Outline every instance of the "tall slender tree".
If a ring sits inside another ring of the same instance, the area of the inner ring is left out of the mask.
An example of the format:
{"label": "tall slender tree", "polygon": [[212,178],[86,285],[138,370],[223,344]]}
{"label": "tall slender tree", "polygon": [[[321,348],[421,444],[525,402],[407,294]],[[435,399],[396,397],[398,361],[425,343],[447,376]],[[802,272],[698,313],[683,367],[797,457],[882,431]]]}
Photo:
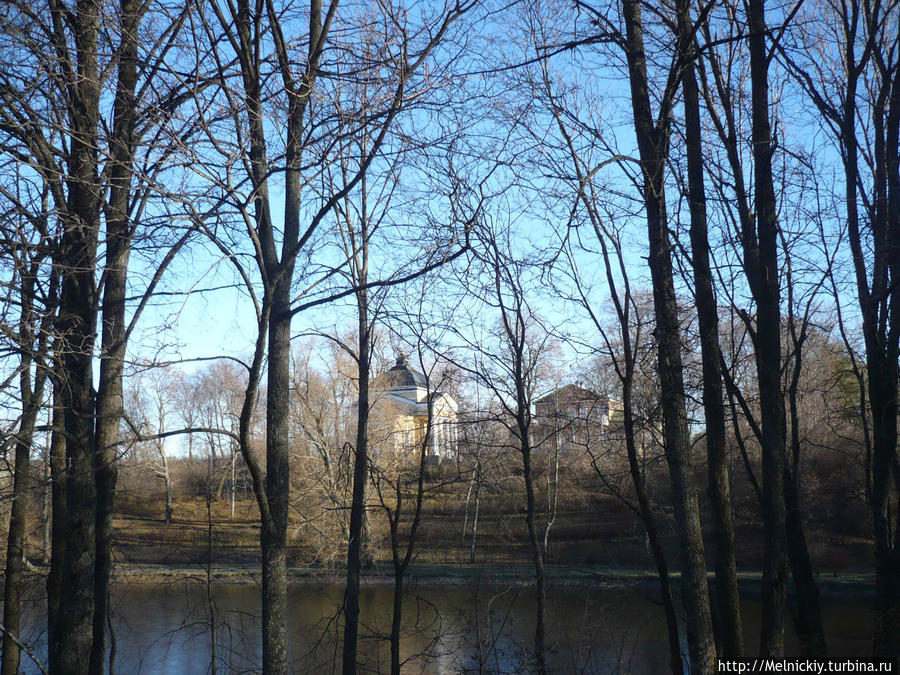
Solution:
{"label": "tall slender tree", "polygon": [[[4,65],[0,71],[1,124],[4,146],[21,166],[42,177],[62,235],[52,250],[52,263],[61,275],[59,312],[53,346],[55,358],[54,376],[66,439],[65,508],[53,509],[58,518],[63,516],[55,543],[51,579],[67,579],[67,584],[49,584],[50,666],[63,672],[102,671],[104,666],[112,502],[115,486],[114,452],[121,416],[121,367],[129,335],[164,271],[185,239],[181,239],[153,273],[143,298],[135,303],[130,322],[125,323],[128,251],[141,215],[146,216],[160,174],[170,166],[168,159],[190,133],[190,122],[170,137],[172,114],[184,100],[178,77],[162,78],[161,71],[186,13],[170,15],[154,9],[156,20],[140,59],[137,54],[142,18],[152,8],[149,3],[85,1],[72,6],[50,0],[37,6],[14,1],[2,17]],[[97,342],[100,346],[100,391],[93,392],[93,367]],[[138,177],[133,167],[138,160],[144,165]],[[98,338],[98,322],[102,320],[102,335]]]}
{"label": "tall slender tree", "polygon": [[784,654],[784,621],[788,571],[786,519],[783,488],[786,430],[784,403],[781,386],[781,302],[778,254],[778,214],[773,178],[773,157],[776,146],[769,116],[769,52],[766,42],[765,0],[748,0],[747,20],[751,83],[751,108],[754,174],[754,209],[756,230],[743,232],[744,266],[756,306],[757,322],[754,340],[762,422],[762,508],[765,533],[762,586],[761,655],[779,657]]}
{"label": "tall slender tree", "polygon": [[719,339],[718,310],[710,261],[703,153],[702,147],[700,95],[696,72],[696,40],[689,2],[682,0],[677,3],[679,34],[685,37],[680,43],[685,52],[680,56],[683,66],[682,81],[690,229],[691,255],[694,295],[701,349],[705,434],[708,462],[708,487],[713,525],[715,560],[715,616],[718,651],[723,658],[739,658],[743,653],[743,634],[735,552],[733,514],[730,490],[730,477],[726,437],[726,425]]}
{"label": "tall slender tree", "polygon": [[867,469],[872,478],[867,490],[874,523],[877,619],[874,643],[874,655],[900,662],[900,548],[893,523],[897,523],[898,356],[900,349],[900,297],[896,281],[900,273],[900,66],[900,35],[897,28],[898,3],[892,0],[852,1],[842,3],[826,2],[804,22],[805,29],[786,33],[785,41],[774,46],[818,112],[820,125],[827,130],[839,148],[843,172],[843,203],[847,224],[847,237],[865,346],[866,378],[872,433]]}
{"label": "tall slender tree", "polygon": [[[541,100],[559,132],[561,157],[551,161],[552,172],[563,177],[574,186],[574,194],[565,191],[561,197],[570,219],[560,234],[565,262],[562,269],[566,290],[559,290],[587,315],[601,339],[603,358],[609,360],[621,387],[623,426],[629,473],[637,501],[637,508],[656,567],[666,619],[670,666],[673,673],[682,673],[684,669],[676,608],[667,558],[662,541],[657,514],[653,510],[642,464],[642,453],[638,447],[640,434],[634,400],[636,368],[640,352],[650,344],[649,325],[639,310],[628,269],[622,227],[617,228],[612,213],[611,196],[604,191],[600,176],[603,168],[617,165],[620,159],[612,152],[601,127],[602,121],[593,117],[591,111],[582,119],[576,105],[567,101],[555,84],[550,59],[545,57],[541,62]],[[603,322],[601,312],[592,300],[591,290],[583,276],[583,264],[578,262],[584,253],[600,257],[607,289],[615,316],[614,327],[610,329]],[[581,226],[583,220],[594,235],[596,246],[585,236],[570,237],[568,228]],[[536,29],[531,33],[541,36],[541,43],[549,41],[545,31]],[[549,143],[543,140],[542,156],[550,159]],[[543,44],[537,44],[539,54]]]}
{"label": "tall slender tree", "polygon": [[[214,2],[204,5],[203,25],[218,86],[213,95],[229,112],[221,120],[200,104],[211,154],[204,162],[203,172],[232,207],[244,236],[208,231],[214,244],[231,260],[255,305],[257,330],[240,420],[240,449],[249,471],[261,518],[263,666],[268,673],[283,673],[288,671],[286,544],[290,481],[290,346],[292,318],[305,310],[350,295],[365,299],[366,285],[339,290],[325,283],[320,294],[310,292],[342,269],[340,264],[321,274],[313,253],[321,243],[320,226],[358,185],[380,153],[398,115],[429,83],[421,71],[451,25],[475,3],[451,3],[426,19],[427,26],[410,25],[407,14],[393,6],[381,5],[371,15],[355,13],[353,7],[340,17],[338,0],[303,3],[240,0],[226,6]],[[316,183],[343,134],[368,136],[370,142],[346,179],[331,192],[305,199],[303,190]],[[252,451],[248,428],[265,367],[267,390],[265,472]],[[319,104],[342,94],[340,84],[344,82],[377,84],[378,96],[352,108]],[[364,490],[367,471],[364,450],[357,449],[354,495]],[[345,646],[344,670],[355,671],[356,640]],[[351,506],[351,558],[358,542],[353,527],[361,522],[357,508]],[[255,270],[244,268],[235,250],[248,250]],[[358,58],[360,46],[375,45],[372,59]],[[295,302],[294,284],[304,286],[303,301]],[[339,24],[340,41],[334,45],[332,30]],[[323,58],[334,76],[323,77]],[[279,209],[273,205],[278,193],[284,198]],[[280,139],[269,133],[273,127],[281,133]],[[366,404],[362,387],[360,407]],[[361,383],[369,376],[360,370]],[[246,178],[235,182],[235,172]]]}
{"label": "tall slender tree", "polygon": [[[463,285],[472,304],[462,302],[454,312],[454,320],[465,311],[471,311],[474,331],[455,326],[450,329],[473,355],[463,360],[454,360],[454,365],[472,376],[494,403],[485,411],[478,411],[502,427],[503,447],[518,454],[522,463],[526,533],[533,570],[536,600],[533,657],[533,670],[540,673],[548,673],[550,652],[547,637],[547,596],[545,562],[546,556],[539,520],[540,514],[536,490],[535,449],[533,442],[533,400],[553,356],[554,336],[534,310],[535,288],[533,284],[535,272],[542,266],[533,255],[526,261],[518,257],[513,242],[518,232],[510,225],[503,227],[482,221],[483,215],[479,213],[473,239],[471,260],[459,274],[465,278]],[[477,325],[486,316],[488,325]]]}
{"label": "tall slender tree", "polygon": [[[13,487],[9,518],[4,589],[2,656],[0,671],[5,675],[13,675],[19,671],[21,649],[20,634],[27,534],[26,528],[31,466],[30,462],[36,426],[41,414],[51,366],[47,359],[56,309],[59,275],[53,268],[47,269],[46,260],[50,252],[51,233],[46,229],[50,220],[42,204],[46,205],[46,191],[28,184],[22,185],[17,182],[10,189],[0,188],[0,193],[8,212],[14,214],[0,235],[0,249],[11,263],[9,270],[11,277],[2,284],[18,291],[6,311],[16,316],[15,327],[4,336],[8,350],[19,357],[18,398],[21,410],[14,436]],[[14,175],[22,177],[17,170]]]}
{"label": "tall slender tree", "polygon": [[648,261],[653,285],[656,343],[662,403],[664,445],[672,485],[682,573],[682,599],[684,603],[691,672],[714,672],[716,651],[710,610],[698,498],[695,485],[686,407],[681,347],[682,341],[674,283],[672,258],[666,202],[665,173],[669,152],[672,113],[684,68],[683,59],[695,31],[689,22],[678,22],[678,16],[672,17],[672,23],[676,28],[670,68],[665,72],[657,114],[653,113],[642,7],[639,0],[623,0],[621,7],[625,33],[621,35],[615,22],[608,17],[607,12],[582,2],[578,5],[591,11],[595,24],[602,34],[617,35],[625,53],[631,97],[630,103],[640,162],[640,175],[637,181],[647,224],[649,251]]}

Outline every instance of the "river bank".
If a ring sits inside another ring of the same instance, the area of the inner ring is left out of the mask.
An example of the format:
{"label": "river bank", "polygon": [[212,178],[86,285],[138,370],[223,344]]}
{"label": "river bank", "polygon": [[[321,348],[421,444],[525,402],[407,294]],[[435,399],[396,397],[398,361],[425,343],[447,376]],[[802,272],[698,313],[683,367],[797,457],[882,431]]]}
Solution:
{"label": "river bank", "polygon": [[[253,585],[261,583],[259,568],[238,566],[178,566],[147,564],[120,564],[115,566],[114,583],[141,584],[154,584],[182,581]],[[526,565],[475,565],[422,564],[412,566],[404,577],[409,584],[425,583],[429,585],[469,585],[476,583],[492,585],[527,586],[532,583],[532,570]],[[640,586],[652,590],[658,580],[654,570],[600,566],[547,566],[545,571],[548,584],[559,587],[598,586]],[[818,582],[823,594],[859,593],[865,595],[874,594],[875,578],[872,573],[843,571],[819,575]],[[344,583],[345,572],[338,568],[308,567],[289,567],[288,571],[289,583],[293,585],[325,586]],[[375,587],[392,585],[395,579],[390,565],[378,564],[362,572],[364,584]],[[761,571],[739,571],[738,576],[742,592],[752,595],[757,594],[761,581]],[[676,584],[680,574],[674,571],[671,575]],[[715,582],[711,573],[710,582]]]}

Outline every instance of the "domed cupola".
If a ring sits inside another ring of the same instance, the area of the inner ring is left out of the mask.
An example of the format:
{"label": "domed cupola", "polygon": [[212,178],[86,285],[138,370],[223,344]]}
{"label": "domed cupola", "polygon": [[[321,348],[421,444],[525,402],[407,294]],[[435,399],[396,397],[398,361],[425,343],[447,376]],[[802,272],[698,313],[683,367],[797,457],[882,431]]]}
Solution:
{"label": "domed cupola", "polygon": [[411,388],[427,388],[427,383],[425,376],[421,373],[414,370],[409,367],[407,356],[404,352],[399,352],[396,363],[393,367],[377,376],[371,385],[375,388],[387,390]]}
{"label": "domed cupola", "polygon": [[[394,366],[373,379],[370,386],[372,393],[372,409],[377,412],[374,419],[382,421],[370,424],[370,431],[381,425],[382,446],[385,442],[395,452],[407,452],[428,441],[428,456],[439,461],[455,456],[457,440],[456,420],[458,407],[455,401],[447,394],[429,389],[427,378],[421,373],[411,368],[405,353],[399,352]],[[430,435],[425,437],[426,429],[430,429]]]}

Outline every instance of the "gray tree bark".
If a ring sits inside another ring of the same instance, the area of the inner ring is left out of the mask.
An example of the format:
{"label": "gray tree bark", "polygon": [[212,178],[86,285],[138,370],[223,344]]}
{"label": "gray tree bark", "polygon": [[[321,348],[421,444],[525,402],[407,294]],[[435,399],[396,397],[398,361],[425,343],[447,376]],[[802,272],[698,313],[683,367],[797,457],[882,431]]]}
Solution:
{"label": "gray tree bark", "polygon": [[[722,658],[740,658],[743,654],[743,635],[734,543],[733,511],[731,502],[719,336],[718,311],[709,257],[709,245],[702,148],[701,113],[695,63],[697,57],[694,38],[683,41],[688,50],[683,56],[684,66],[682,80],[684,103],[690,221],[690,234],[694,285],[701,350],[704,412],[709,475],[708,488],[712,514],[715,557],[715,623],[718,651]],[[683,0],[678,3],[680,33],[686,37],[694,34],[689,2]]]}
{"label": "gray tree bark", "polygon": [[[716,651],[711,619],[698,498],[694,482],[689,433],[686,415],[678,308],[674,288],[664,186],[664,172],[669,140],[669,119],[674,93],[670,88],[663,95],[663,108],[659,112],[659,122],[655,122],[651,111],[640,5],[637,0],[622,0],[626,32],[626,48],[633,114],[643,177],[643,195],[648,229],[649,263],[653,285],[658,365],[662,402],[664,443],[672,487],[676,528],[678,536],[682,576],[682,600],[685,610],[691,673],[710,673],[716,670]],[[681,45],[689,36],[679,35],[679,54],[685,51]]]}
{"label": "gray tree bark", "polygon": [[116,450],[118,446],[120,422],[124,413],[123,394],[123,379],[126,348],[126,320],[127,274],[133,229],[129,216],[134,153],[134,131],[136,108],[138,29],[141,17],[147,6],[133,0],[121,0],[119,17],[121,38],[119,50],[118,79],[115,96],[109,192],[106,208],[106,263],[101,328],[101,353],[99,387],[97,392],[96,449],[93,460],[96,489],[96,541],[94,585],[93,641],[89,671],[95,675],[102,675],[105,669],[112,555],[112,525],[117,477]]}
{"label": "gray tree bark", "polygon": [[786,424],[781,382],[781,327],[777,208],[772,173],[772,157],[775,146],[769,118],[768,79],[768,59],[764,0],[749,0],[747,6],[751,77],[751,106],[755,188],[754,201],[756,220],[756,242],[744,240],[745,257],[755,258],[744,266],[754,268],[750,286],[757,308],[757,325],[755,346],[762,424],[762,507],[765,536],[763,562],[761,635],[760,654],[767,657],[782,657],[784,652],[784,615],[788,573],[786,515],[783,490],[786,432]]}
{"label": "gray tree bark", "polygon": [[40,259],[21,262],[25,263],[21,278],[21,303],[18,340],[22,353],[19,389],[22,408],[22,414],[15,440],[13,497],[10,511],[4,589],[2,652],[2,664],[0,668],[1,675],[14,675],[18,672],[20,660],[20,638],[22,593],[24,585],[23,572],[25,560],[27,503],[29,487],[30,456],[36,423],[43,400],[43,391],[47,376],[46,366],[39,363],[35,373],[32,349],[38,354],[45,353],[52,310],[48,305],[45,310],[48,319],[39,325],[36,309],[36,277],[40,264]]}
{"label": "gray tree bark", "polygon": [[365,494],[369,471],[368,444],[370,354],[370,333],[368,313],[368,296],[364,288],[357,295],[357,315],[358,345],[357,358],[359,391],[356,442],[353,467],[353,479],[347,560],[347,577],[344,601],[343,674],[354,675],[357,671],[357,649],[359,633],[360,593],[360,575],[362,567],[362,543],[365,515]]}
{"label": "gray tree bark", "polygon": [[72,15],[64,17],[61,7],[54,10],[54,24],[59,30],[60,50],[68,44],[62,25],[70,23],[74,38],[78,45],[76,71],[70,74],[68,111],[71,128],[67,164],[68,191],[63,222],[64,231],[56,263],[61,269],[62,279],[59,317],[56,328],[60,341],[57,352],[61,366],[58,371],[66,439],[66,519],[63,531],[65,551],[62,563],[62,586],[55,641],[49,645],[56,671],[64,675],[88,672],[93,633],[96,487],[94,481],[92,460],[95,446],[92,370],[98,304],[95,277],[97,245],[100,216],[100,197],[97,179],[97,166],[100,89],[98,65],[99,1],[80,2]]}

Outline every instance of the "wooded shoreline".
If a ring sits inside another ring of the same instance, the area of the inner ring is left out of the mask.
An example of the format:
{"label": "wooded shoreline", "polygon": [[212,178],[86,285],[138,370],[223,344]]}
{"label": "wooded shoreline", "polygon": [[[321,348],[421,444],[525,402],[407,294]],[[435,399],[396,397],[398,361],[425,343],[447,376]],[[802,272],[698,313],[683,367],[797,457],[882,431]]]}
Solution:
{"label": "wooded shoreline", "polygon": [[[128,584],[153,584],[191,580],[206,583],[208,574],[210,583],[252,585],[261,582],[258,566],[219,565],[208,569],[201,565],[176,566],[144,564],[120,564],[115,566],[112,581],[113,585]],[[408,576],[411,587],[421,584],[434,585],[462,585],[476,582],[482,584],[528,586],[533,584],[527,564],[507,565],[427,565],[411,566]],[[654,569],[617,568],[605,566],[580,566],[576,567],[547,565],[547,584],[554,586],[607,586],[636,585],[654,588],[658,581]],[[872,573],[843,571],[819,575],[818,582],[824,595],[862,592],[869,596],[875,593],[875,577]],[[290,585],[326,586],[343,583],[345,570],[320,567],[289,567],[287,573]],[[362,572],[365,584],[371,586],[391,585],[395,582],[389,564],[384,563]],[[761,570],[738,570],[738,578],[743,595],[757,596],[760,592]],[[35,576],[44,576],[49,569],[32,565],[31,570]],[[711,572],[707,578],[714,585],[714,576]],[[678,579],[679,573],[674,572],[673,577]]]}

